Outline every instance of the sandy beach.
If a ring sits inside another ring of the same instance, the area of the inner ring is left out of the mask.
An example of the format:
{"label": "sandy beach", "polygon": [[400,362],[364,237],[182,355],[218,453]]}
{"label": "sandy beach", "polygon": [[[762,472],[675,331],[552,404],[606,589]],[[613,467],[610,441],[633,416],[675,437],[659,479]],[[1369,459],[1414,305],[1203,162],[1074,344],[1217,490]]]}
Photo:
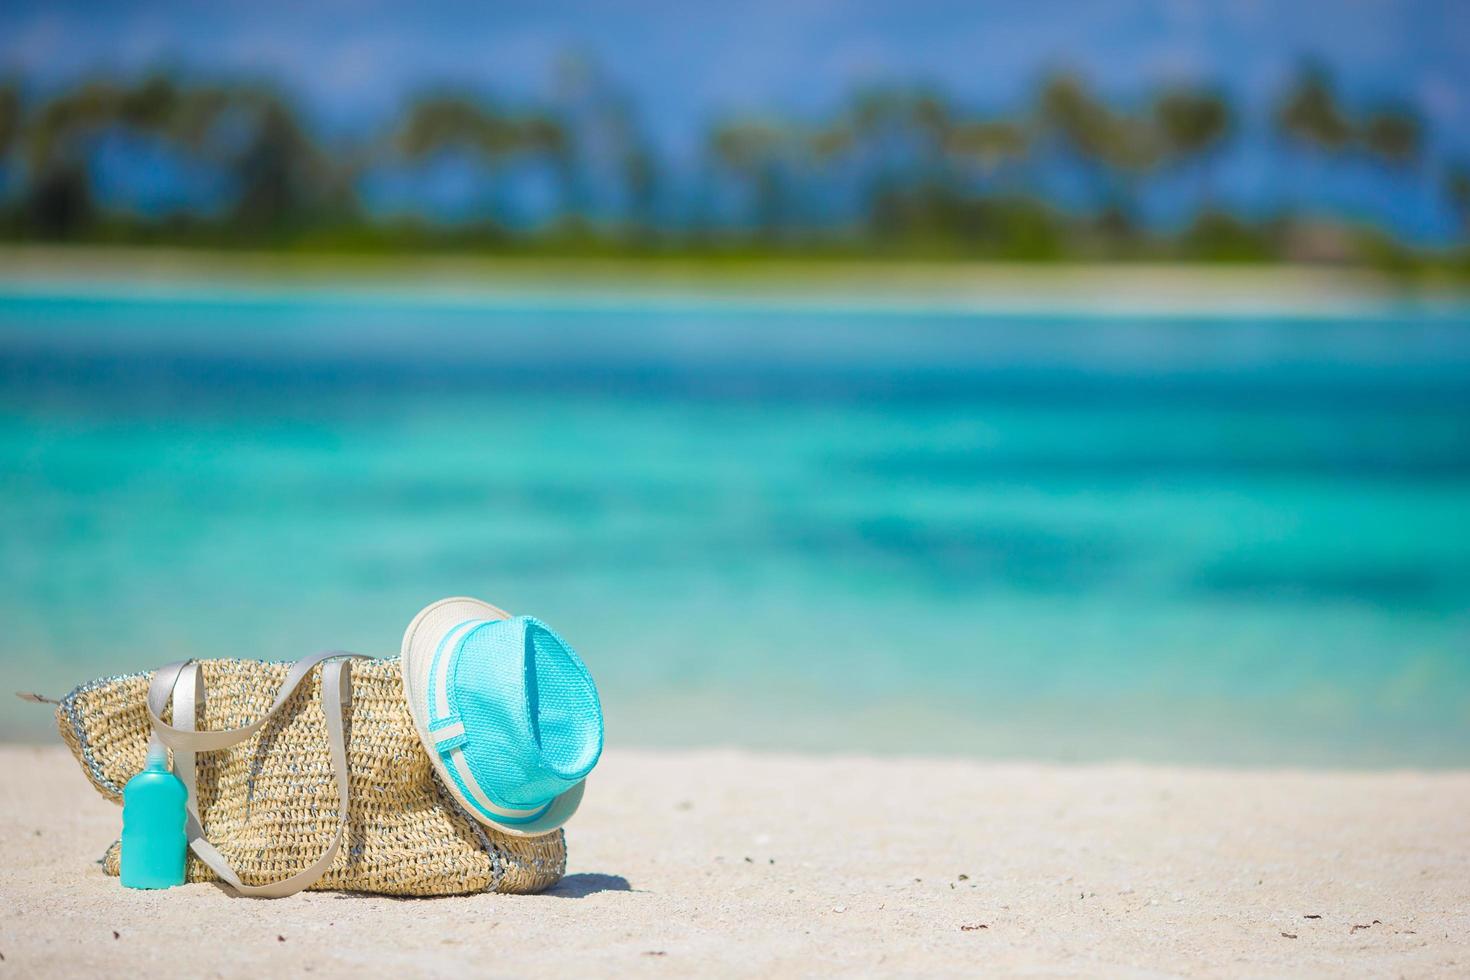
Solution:
{"label": "sandy beach", "polygon": [[943,315],[1054,314],[1217,317],[1375,317],[1407,308],[1462,312],[1470,298],[1464,282],[1433,278],[1410,281],[1355,267],[1164,263],[1045,263],[881,261],[854,259],[706,260],[674,257],[652,260],[456,255],[229,252],[158,247],[0,245],[0,291],[22,296],[81,290],[94,297],[196,300],[202,295],[245,303],[289,297],[322,299],[346,293],[383,303],[430,303],[441,309],[517,306],[551,299],[559,309],[665,311],[681,309],[697,298],[728,310],[767,313],[826,311],[855,316],[891,313]]}
{"label": "sandy beach", "polygon": [[277,902],[236,899],[210,884],[153,893],[125,891],[95,863],[119,829],[119,810],[94,792],[64,748],[10,746],[0,751],[0,975],[65,976],[85,971],[163,976],[375,975],[438,976],[541,974],[763,975],[1020,973],[1050,975],[1464,975],[1470,968],[1470,773],[1239,771],[1113,765],[1073,767],[932,760],[766,756],[730,751],[670,752],[611,750],[591,782],[583,810],[569,827],[569,876],[547,895],[408,900],[313,892]]}

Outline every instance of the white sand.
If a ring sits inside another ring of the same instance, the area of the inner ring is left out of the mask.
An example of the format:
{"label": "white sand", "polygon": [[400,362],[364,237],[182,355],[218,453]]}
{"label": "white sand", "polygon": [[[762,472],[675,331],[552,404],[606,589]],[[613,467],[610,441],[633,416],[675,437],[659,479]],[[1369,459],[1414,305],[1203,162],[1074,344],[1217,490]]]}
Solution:
{"label": "white sand", "polygon": [[1462,309],[1470,296],[1462,284],[1398,281],[1367,269],[1314,266],[1217,264],[916,262],[782,257],[735,262],[673,257],[652,260],[416,254],[346,255],[130,247],[0,245],[0,290],[19,293],[64,291],[164,299],[208,290],[248,301],[251,295],[351,291],[360,298],[399,298],[437,306],[554,299],[557,306],[664,308],[711,300],[753,313],[810,310],[981,313],[1112,313],[1116,314],[1378,316],[1407,298],[1420,305]]}
{"label": "white sand", "polygon": [[1470,773],[1244,772],[1114,766],[1080,768],[922,760],[829,759],[722,753],[610,752],[592,782],[584,808],[569,828],[570,877],[549,895],[410,900],[311,893],[276,902],[235,899],[210,884],[154,893],[125,891],[94,863],[118,830],[119,810],[98,796],[62,748],[0,747],[0,977],[77,975],[272,976],[551,974],[972,974],[977,970],[1054,975],[1470,975]]}

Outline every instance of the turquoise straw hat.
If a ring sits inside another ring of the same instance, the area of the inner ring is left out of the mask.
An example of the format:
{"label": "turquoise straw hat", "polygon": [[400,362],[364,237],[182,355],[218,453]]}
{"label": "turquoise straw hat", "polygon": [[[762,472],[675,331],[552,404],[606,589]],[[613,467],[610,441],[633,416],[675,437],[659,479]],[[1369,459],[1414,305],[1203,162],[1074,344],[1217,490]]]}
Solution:
{"label": "turquoise straw hat", "polygon": [[420,612],[405,632],[400,661],[405,693],[417,732],[443,784],[471,815],[488,826],[512,835],[529,836],[549,833],[564,824],[581,803],[586,777],[598,760],[603,746],[603,722],[598,692],[584,664],[566,642],[537,618],[511,615],[479,600],[460,597],[438,601]]}

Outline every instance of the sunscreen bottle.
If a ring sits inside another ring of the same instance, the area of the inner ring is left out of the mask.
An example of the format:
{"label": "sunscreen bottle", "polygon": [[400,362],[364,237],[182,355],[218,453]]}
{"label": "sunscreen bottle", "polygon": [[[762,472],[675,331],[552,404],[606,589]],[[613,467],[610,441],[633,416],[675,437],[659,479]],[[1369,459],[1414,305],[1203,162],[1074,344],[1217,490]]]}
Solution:
{"label": "sunscreen bottle", "polygon": [[120,855],[121,881],[125,887],[144,889],[165,888],[183,884],[187,849],[186,828],[186,806],[187,792],[182,782],[170,769],[166,747],[153,739],[149,744],[146,767],[129,780],[124,789],[123,826]]}

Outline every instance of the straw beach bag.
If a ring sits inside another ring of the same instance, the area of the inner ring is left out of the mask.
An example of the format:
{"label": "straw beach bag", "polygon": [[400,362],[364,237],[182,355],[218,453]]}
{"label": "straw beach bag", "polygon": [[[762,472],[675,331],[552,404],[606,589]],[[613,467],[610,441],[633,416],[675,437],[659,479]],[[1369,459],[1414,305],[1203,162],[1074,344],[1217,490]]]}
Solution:
{"label": "straw beach bag", "polygon": [[[189,789],[191,847],[186,874],[189,882],[225,879],[240,892],[275,898],[303,887],[420,896],[478,892],[533,893],[554,885],[565,872],[566,849],[561,829],[535,836],[506,834],[473,818],[438,779],[411,717],[398,662],[328,652],[293,664],[224,659],[172,665],[157,672],[110,677],[82,685],[61,700],[55,713],[60,733],[100,794],[119,804],[125,782],[143,768],[151,732],[173,750],[174,769]],[[108,849],[104,864],[109,875],[119,874],[119,844]]]}

